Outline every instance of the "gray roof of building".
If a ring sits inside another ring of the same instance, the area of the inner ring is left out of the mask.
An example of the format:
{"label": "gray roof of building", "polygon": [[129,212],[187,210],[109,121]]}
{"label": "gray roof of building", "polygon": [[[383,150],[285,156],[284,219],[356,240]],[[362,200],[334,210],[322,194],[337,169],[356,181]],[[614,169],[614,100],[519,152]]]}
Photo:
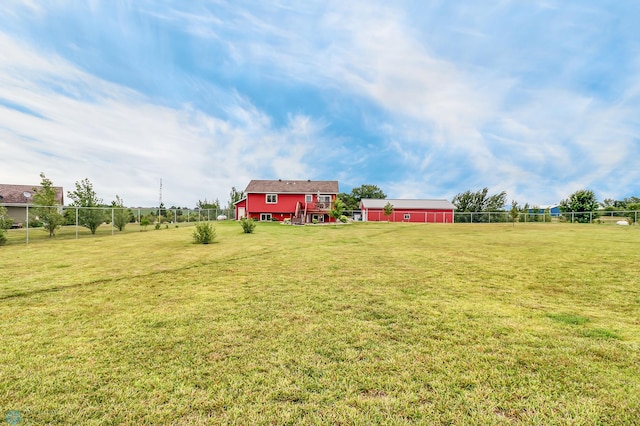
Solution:
{"label": "gray roof of building", "polygon": [[[43,187],[40,186],[24,185],[0,184],[0,203],[5,204],[32,204],[35,193],[34,189],[39,190]],[[63,196],[63,187],[53,187],[56,191],[56,198],[59,204],[63,204],[64,197]],[[27,193],[31,195],[28,198],[26,195]]]}
{"label": "gray roof of building", "polygon": [[362,199],[361,204],[368,209],[383,209],[386,204],[389,203],[396,209],[426,209],[449,210],[453,210],[456,208],[452,203],[445,199]]}
{"label": "gray roof of building", "polygon": [[317,193],[326,194],[338,194],[339,190],[338,181],[323,181],[301,180],[251,180],[245,190],[245,194],[252,193],[302,193],[313,194]]}

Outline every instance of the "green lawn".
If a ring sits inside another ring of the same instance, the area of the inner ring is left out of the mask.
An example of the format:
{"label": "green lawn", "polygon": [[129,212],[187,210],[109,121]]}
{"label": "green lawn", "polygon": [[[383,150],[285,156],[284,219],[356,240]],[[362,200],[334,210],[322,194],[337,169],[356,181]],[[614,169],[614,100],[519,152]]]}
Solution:
{"label": "green lawn", "polygon": [[535,424],[637,424],[640,418],[640,228],[597,225],[446,225],[363,223],[350,225],[296,227],[259,223],[254,234],[244,234],[236,222],[215,223],[218,236],[214,245],[191,244],[192,226],[139,232],[135,226],[126,234],[34,239],[33,244],[18,243],[17,233],[10,234],[11,244],[0,248],[0,420],[18,410],[22,424]]}

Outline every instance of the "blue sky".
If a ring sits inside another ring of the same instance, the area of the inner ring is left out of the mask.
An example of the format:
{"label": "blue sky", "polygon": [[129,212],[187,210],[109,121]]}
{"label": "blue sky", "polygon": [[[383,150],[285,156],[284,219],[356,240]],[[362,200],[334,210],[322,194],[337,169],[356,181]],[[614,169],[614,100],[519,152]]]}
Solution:
{"label": "blue sky", "polygon": [[338,180],[343,193],[360,184],[378,184],[390,198],[452,198],[456,193],[488,187],[491,192],[507,191],[508,199],[539,206],[556,203],[580,188],[594,189],[598,199],[640,196],[640,30],[640,1],[569,0],[417,1],[190,1],[152,0],[68,1],[4,0],[0,5],[0,153],[0,179],[3,183],[38,184],[40,171],[67,190],[86,177],[106,203],[119,196],[130,206],[156,206],[161,178],[164,204],[194,207],[200,199],[227,201],[232,186],[242,190],[251,179],[305,179]]}

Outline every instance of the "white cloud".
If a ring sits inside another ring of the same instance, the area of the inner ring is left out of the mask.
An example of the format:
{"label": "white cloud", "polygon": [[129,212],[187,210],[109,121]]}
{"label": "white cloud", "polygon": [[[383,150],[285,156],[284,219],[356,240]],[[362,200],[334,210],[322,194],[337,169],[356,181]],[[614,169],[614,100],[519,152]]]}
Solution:
{"label": "white cloud", "polygon": [[75,181],[89,177],[100,196],[109,202],[117,193],[129,204],[156,205],[160,178],[164,183],[164,201],[168,205],[173,203],[193,207],[198,199],[218,197],[224,204],[232,185],[242,189],[249,179],[279,173],[291,178],[308,176],[309,168],[305,154],[313,150],[313,144],[322,125],[309,117],[292,116],[288,126],[278,129],[273,127],[269,117],[239,97],[227,108],[228,120],[210,116],[187,105],[179,109],[155,105],[135,91],[103,81],[80,70],[59,58],[40,54],[6,36],[0,37],[0,99],[25,107],[44,118],[40,118],[4,106],[0,115],[0,150],[8,152],[13,161],[3,163],[2,180],[9,183],[38,184],[40,171],[44,171],[56,184],[71,189]]}
{"label": "white cloud", "polygon": [[[639,152],[640,129],[637,123],[640,59],[633,66],[623,63],[621,74],[611,74],[613,58],[633,57],[625,52],[638,52],[637,42],[626,40],[622,56],[601,57],[617,39],[605,33],[616,11],[598,15],[596,8],[551,1],[524,4],[506,0],[488,7],[469,2],[412,2],[392,3],[308,2],[294,5],[274,2],[247,5],[214,1],[207,3],[129,3],[123,14],[147,7],[145,31],[159,24],[167,41],[175,34],[165,28],[171,26],[198,56],[195,73],[185,68],[181,84],[197,87],[201,100],[181,106],[170,99],[151,99],[134,90],[104,81],[53,55],[44,55],[5,36],[0,36],[0,98],[44,116],[44,120],[4,107],[0,119],[1,144],[18,156],[11,173],[27,172],[34,178],[55,154],[64,179],[98,178],[114,187],[126,187],[139,203],[152,203],[157,196],[157,181],[163,177],[168,199],[191,203],[200,197],[225,197],[230,186],[242,187],[251,178],[337,178],[348,186],[377,182],[392,196],[451,196],[460,191],[488,186],[493,191],[507,190],[510,198],[549,205],[583,186],[594,186],[615,197],[617,187],[636,193],[640,170],[629,163]],[[276,112],[258,108],[269,104],[254,87],[243,93],[241,85],[257,75],[249,84],[270,84],[269,97],[280,89],[314,93],[323,105],[300,112],[285,104]],[[334,124],[344,110],[356,121],[343,136]],[[141,184],[132,188],[112,179],[114,173]],[[153,73],[143,61],[131,67],[137,73]],[[598,81],[612,86],[609,92],[599,92]],[[122,18],[125,26],[138,22],[130,17]],[[123,56],[134,58],[139,51],[131,49]],[[205,98],[216,106],[205,112]],[[153,30],[142,35],[155,42]],[[223,84],[216,80],[217,73],[224,74]],[[159,83],[164,85],[161,74],[153,74]],[[385,175],[385,164],[396,169]],[[172,54],[163,51],[161,63]]]}

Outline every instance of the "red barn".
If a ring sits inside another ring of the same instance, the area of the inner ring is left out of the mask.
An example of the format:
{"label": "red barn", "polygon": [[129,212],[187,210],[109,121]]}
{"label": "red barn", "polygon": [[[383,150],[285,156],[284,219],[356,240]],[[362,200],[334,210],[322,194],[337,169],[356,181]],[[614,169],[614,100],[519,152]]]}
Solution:
{"label": "red barn", "polygon": [[[417,200],[405,199],[362,199],[360,204],[363,221],[380,221],[403,222],[438,223],[453,223],[455,206],[447,200],[441,199],[421,199]],[[393,212],[389,217],[384,214],[387,203],[390,203],[393,207]]]}
{"label": "red barn", "polygon": [[235,203],[235,220],[245,217],[265,221],[290,219],[294,223],[309,223],[315,220],[319,222],[327,222],[334,221],[328,214],[339,192],[337,181],[285,180],[251,180],[244,192],[244,198]]}

